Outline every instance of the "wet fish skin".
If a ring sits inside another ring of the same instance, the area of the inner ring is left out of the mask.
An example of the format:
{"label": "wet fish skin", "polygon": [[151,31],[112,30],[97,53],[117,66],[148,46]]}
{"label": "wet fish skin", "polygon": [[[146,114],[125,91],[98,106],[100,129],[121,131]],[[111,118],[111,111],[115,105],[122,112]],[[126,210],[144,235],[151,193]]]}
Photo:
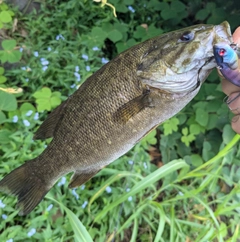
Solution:
{"label": "wet fish skin", "polygon": [[158,125],[178,112],[197,94],[201,85],[216,65],[213,54],[213,45],[223,41],[228,43],[232,42],[229,24],[225,22],[220,25],[203,25],[193,26],[161,35],[139,44],[122,53],[105,65],[85,81],[78,90],[51,113],[39,128],[34,137],[36,139],[54,138],[42,154],[17,168],[3,178],[0,182],[0,191],[16,195],[18,200],[19,215],[25,215],[32,211],[60,177],[70,172],[74,172],[69,185],[70,188],[81,185],[93,176],[104,167],[131,149],[137,142]]}

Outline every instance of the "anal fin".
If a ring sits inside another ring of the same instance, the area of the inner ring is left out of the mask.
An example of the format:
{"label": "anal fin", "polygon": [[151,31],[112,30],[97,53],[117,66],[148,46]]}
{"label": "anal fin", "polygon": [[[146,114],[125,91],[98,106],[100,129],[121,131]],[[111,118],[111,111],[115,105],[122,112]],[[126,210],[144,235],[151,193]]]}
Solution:
{"label": "anal fin", "polygon": [[153,107],[152,101],[149,95],[151,90],[145,89],[142,94],[131,100],[120,107],[113,115],[113,119],[115,122],[119,122],[126,123],[127,121],[138,113],[142,111],[144,108],[149,107]]}
{"label": "anal fin", "polygon": [[84,171],[76,170],[72,177],[71,176],[71,180],[68,186],[70,188],[74,188],[79,186],[83,184],[89,180],[95,175],[99,172],[99,170],[95,171],[88,172]]}

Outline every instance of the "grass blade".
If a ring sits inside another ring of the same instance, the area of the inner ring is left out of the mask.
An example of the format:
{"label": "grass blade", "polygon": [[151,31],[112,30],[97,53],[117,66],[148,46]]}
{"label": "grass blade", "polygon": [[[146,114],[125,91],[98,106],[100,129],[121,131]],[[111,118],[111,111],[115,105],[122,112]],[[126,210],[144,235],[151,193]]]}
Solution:
{"label": "grass blade", "polygon": [[56,200],[48,195],[45,197],[52,201],[59,204],[66,213],[68,217],[69,221],[71,225],[75,236],[75,240],[78,242],[93,242],[92,238],[91,237],[85,227],[78,218],[71,210],[66,207],[61,203]]}
{"label": "grass blade", "polygon": [[100,212],[96,217],[94,221],[94,222],[98,221],[99,222],[104,215],[109,211],[126,200],[127,200],[129,196],[133,196],[138,193],[142,190],[148,187],[160,179],[177,170],[184,167],[188,166],[184,160],[181,159],[172,161],[158,169],[146,177],[137,184],[127,193],[122,196],[114,202]]}

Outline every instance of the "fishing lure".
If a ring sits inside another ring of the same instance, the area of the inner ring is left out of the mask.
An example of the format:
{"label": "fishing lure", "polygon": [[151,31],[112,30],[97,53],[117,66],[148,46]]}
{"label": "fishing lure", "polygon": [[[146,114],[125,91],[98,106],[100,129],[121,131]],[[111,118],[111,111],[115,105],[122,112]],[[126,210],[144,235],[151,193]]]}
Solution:
{"label": "fishing lure", "polygon": [[240,69],[238,68],[238,64],[240,56],[240,48],[235,44],[228,45],[227,43],[220,43],[215,45],[214,44],[213,50],[215,59],[219,69],[223,76],[229,81],[233,84],[240,87]]}

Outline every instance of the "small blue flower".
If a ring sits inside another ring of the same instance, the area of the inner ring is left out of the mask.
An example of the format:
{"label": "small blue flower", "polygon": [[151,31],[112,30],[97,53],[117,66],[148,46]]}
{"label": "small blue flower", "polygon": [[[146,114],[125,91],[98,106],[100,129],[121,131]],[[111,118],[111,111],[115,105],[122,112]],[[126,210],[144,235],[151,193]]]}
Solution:
{"label": "small blue flower", "polygon": [[135,163],[131,160],[128,161],[129,165],[133,165]]}
{"label": "small blue flower", "polygon": [[18,121],[18,116],[16,115],[14,116],[13,117],[12,122],[15,123],[19,122]]}
{"label": "small blue flower", "polygon": [[86,200],[82,205],[83,210],[87,205],[88,203]]}
{"label": "small blue flower", "polygon": [[107,193],[111,193],[112,191],[111,187],[109,186],[107,186],[105,190],[106,190]]}
{"label": "small blue flower", "polygon": [[50,204],[47,208],[46,210],[49,211],[52,209],[53,205],[54,204]]}
{"label": "small blue flower", "polygon": [[2,214],[2,219],[6,220],[8,217],[6,214]]}
{"label": "small blue flower", "polygon": [[44,66],[47,66],[49,63],[49,61],[44,58],[39,59],[41,60],[41,64]]}
{"label": "small blue flower", "polygon": [[76,84],[75,83],[69,86],[72,88],[76,88]]}
{"label": "small blue flower", "polygon": [[40,56],[39,55],[38,51],[34,51],[34,56],[36,57]]}
{"label": "small blue flower", "polygon": [[47,70],[48,66],[43,66],[42,69],[44,72]]}
{"label": "small blue flower", "polygon": [[30,122],[27,120],[23,120],[23,124],[27,127],[30,126]]}
{"label": "small blue flower", "polygon": [[86,66],[86,70],[89,71],[90,71],[90,66]]}
{"label": "small blue flower", "polygon": [[78,72],[74,72],[74,76],[78,79],[80,79],[81,76],[80,75]]}
{"label": "small blue flower", "polygon": [[27,233],[28,237],[29,237],[33,236],[36,232],[36,230],[37,229],[33,228]]}
{"label": "small blue flower", "polygon": [[23,52],[23,48],[21,46],[19,49],[20,52]]}
{"label": "small blue flower", "polygon": [[34,111],[30,110],[24,115],[28,116],[32,116],[31,115],[33,112]]}
{"label": "small blue flower", "polygon": [[79,66],[75,66],[75,72],[79,72]]}
{"label": "small blue flower", "polygon": [[128,188],[127,187],[126,192],[129,192],[130,190],[130,188]]}
{"label": "small blue flower", "polygon": [[132,201],[133,200],[132,196],[129,196],[128,199],[128,201]]}
{"label": "small blue flower", "polygon": [[97,47],[93,47],[92,50],[95,51],[101,50]]}
{"label": "small blue flower", "polygon": [[79,199],[79,195],[76,193],[76,189],[73,189],[72,192],[73,196],[74,195],[77,200]]}
{"label": "small blue flower", "polygon": [[52,49],[53,48],[49,47],[46,49],[50,52]]}
{"label": "small blue flower", "polygon": [[147,163],[145,162],[144,161],[143,165],[146,170],[147,168]]}
{"label": "small blue flower", "polygon": [[85,189],[85,185],[84,183],[81,187],[81,190],[84,190]]}
{"label": "small blue flower", "polygon": [[66,177],[62,177],[60,181],[58,182],[58,186],[61,186],[65,184],[66,182]]}
{"label": "small blue flower", "polygon": [[28,82],[29,80],[29,78],[26,78],[25,81]]}
{"label": "small blue flower", "polygon": [[78,72],[74,72],[74,76],[75,76],[77,81],[79,82],[81,79],[81,77],[79,73]]}
{"label": "small blue flower", "polygon": [[87,61],[88,59],[88,55],[84,54],[82,54],[82,58]]}
{"label": "small blue flower", "polygon": [[6,241],[7,242],[13,242],[13,239],[12,238]]}
{"label": "small blue flower", "polygon": [[21,67],[21,69],[27,71],[31,71],[31,68],[27,66],[25,67]]}
{"label": "small blue flower", "polygon": [[36,112],[33,119],[36,120],[40,119],[39,118],[39,114],[40,113]]}
{"label": "small blue flower", "polygon": [[135,10],[132,6],[128,6],[128,8],[133,14],[135,11]]}
{"label": "small blue flower", "polygon": [[60,34],[56,36],[56,40],[61,40],[59,39],[65,40],[65,38]]}
{"label": "small blue flower", "polygon": [[101,62],[104,64],[108,63],[110,61],[106,59],[107,58],[102,57]]}

